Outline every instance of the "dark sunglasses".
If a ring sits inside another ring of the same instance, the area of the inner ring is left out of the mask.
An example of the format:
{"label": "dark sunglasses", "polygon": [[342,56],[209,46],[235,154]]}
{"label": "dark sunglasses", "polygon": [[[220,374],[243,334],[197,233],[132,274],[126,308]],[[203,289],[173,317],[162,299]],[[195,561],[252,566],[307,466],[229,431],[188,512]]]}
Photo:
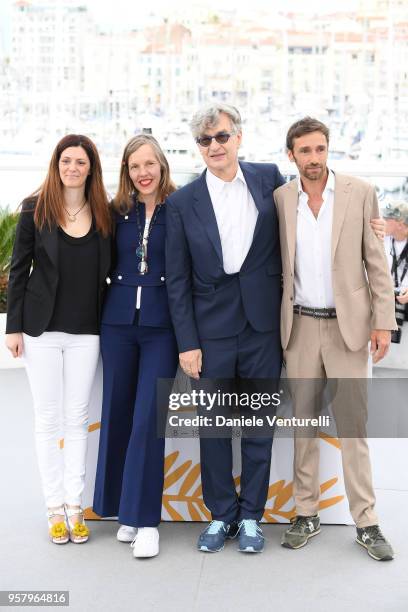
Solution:
{"label": "dark sunglasses", "polygon": [[209,147],[212,142],[213,139],[215,139],[217,143],[221,144],[225,144],[229,139],[232,135],[232,134],[225,132],[220,132],[213,136],[209,136],[205,135],[197,138],[196,140],[197,144],[198,144],[203,147]]}

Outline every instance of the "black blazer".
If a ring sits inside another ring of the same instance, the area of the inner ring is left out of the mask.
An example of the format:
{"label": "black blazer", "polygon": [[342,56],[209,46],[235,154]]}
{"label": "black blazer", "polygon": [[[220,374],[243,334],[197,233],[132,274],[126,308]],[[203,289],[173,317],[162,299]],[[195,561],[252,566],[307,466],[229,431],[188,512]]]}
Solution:
{"label": "black blazer", "polygon": [[[11,263],[8,288],[6,333],[24,332],[32,336],[39,336],[46,330],[53,313],[58,283],[58,231],[56,226],[49,230],[47,226],[39,231],[34,223],[35,198],[23,202],[22,209],[17,226],[16,235]],[[98,231],[99,245],[99,305],[98,322],[100,322],[102,305],[106,284],[106,278],[109,272],[111,257],[111,236],[104,238]]]}

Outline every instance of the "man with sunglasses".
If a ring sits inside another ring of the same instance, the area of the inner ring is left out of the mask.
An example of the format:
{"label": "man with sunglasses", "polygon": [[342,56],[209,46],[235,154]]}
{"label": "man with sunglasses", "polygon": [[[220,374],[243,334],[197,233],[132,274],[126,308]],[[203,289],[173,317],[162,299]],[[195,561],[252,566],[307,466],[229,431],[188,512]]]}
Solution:
{"label": "man with sunglasses", "polygon": [[[239,162],[238,153],[242,138],[241,118],[237,108],[217,103],[197,113],[192,119],[191,128],[201,154],[207,168],[200,177],[173,194],[167,199],[167,285],[170,309],[180,352],[180,365],[190,378],[223,379],[278,379],[281,371],[281,349],[279,329],[281,292],[281,262],[277,216],[272,196],[274,190],[285,182],[276,165]],[[242,466],[240,493],[237,497],[232,471],[232,455],[231,438],[200,438],[203,497],[214,519],[199,537],[198,550],[216,552],[223,548],[225,539],[239,535],[239,550],[243,552],[262,552],[265,541],[258,523],[263,514],[268,492],[272,438],[243,437],[241,441]]]}

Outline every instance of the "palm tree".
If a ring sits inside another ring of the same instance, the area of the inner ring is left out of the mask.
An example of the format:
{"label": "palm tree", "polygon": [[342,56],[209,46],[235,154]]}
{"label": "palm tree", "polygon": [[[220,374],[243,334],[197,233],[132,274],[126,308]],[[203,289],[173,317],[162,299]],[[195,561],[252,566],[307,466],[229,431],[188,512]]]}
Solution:
{"label": "palm tree", "polygon": [[0,313],[6,312],[6,305],[7,291],[8,277],[15,234],[18,217],[18,213],[11,213],[7,207],[6,209],[0,209]]}

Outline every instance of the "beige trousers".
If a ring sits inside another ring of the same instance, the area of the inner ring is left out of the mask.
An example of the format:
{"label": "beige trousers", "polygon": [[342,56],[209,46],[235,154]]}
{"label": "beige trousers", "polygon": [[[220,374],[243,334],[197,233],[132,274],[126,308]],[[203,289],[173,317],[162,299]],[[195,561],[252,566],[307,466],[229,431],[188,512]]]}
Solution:
{"label": "beige trousers", "polygon": [[[378,520],[374,510],[375,498],[372,483],[371,468],[366,433],[367,409],[367,392],[365,380],[368,373],[368,346],[358,351],[350,351],[344,342],[336,319],[317,319],[307,316],[294,314],[294,320],[289,344],[284,354],[288,378],[294,379],[291,384],[295,417],[313,417],[319,412],[321,404],[321,395],[326,379],[337,379],[327,383],[333,383],[334,390],[332,408],[341,445],[344,480],[351,514],[357,526],[362,527],[377,524]],[[320,444],[316,427],[311,435],[310,428],[306,436],[298,430],[295,434],[294,477],[294,495],[297,515],[309,516],[318,513],[320,491],[319,480],[319,466]],[[306,382],[298,379],[311,379]]]}

